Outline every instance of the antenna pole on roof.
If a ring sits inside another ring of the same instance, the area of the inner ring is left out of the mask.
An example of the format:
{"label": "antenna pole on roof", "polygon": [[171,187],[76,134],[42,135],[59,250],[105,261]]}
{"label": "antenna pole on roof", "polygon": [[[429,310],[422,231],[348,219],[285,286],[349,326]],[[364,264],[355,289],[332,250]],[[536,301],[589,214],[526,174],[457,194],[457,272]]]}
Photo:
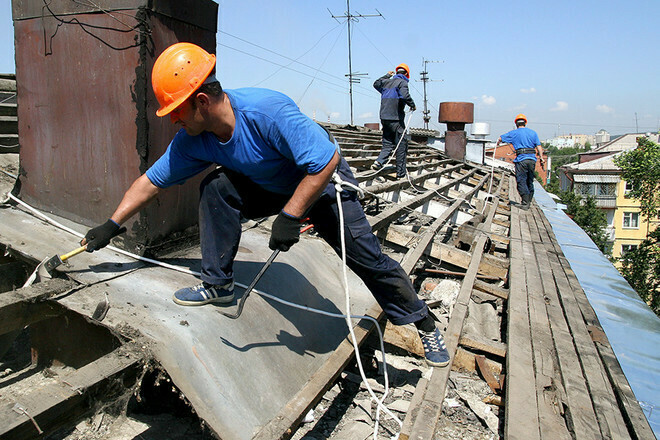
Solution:
{"label": "antenna pole on roof", "polygon": [[338,18],[347,19],[348,39],[348,61],[349,73],[345,75],[349,80],[350,111],[350,124],[354,125],[353,114],[353,83],[360,83],[360,77],[368,75],[368,73],[353,73],[352,68],[351,41],[351,21],[358,21],[359,18],[380,17],[384,18],[381,13],[377,10],[378,14],[374,15],[364,15],[359,13],[351,14],[350,9],[350,0],[347,0],[347,10],[344,16],[335,16],[330,12],[332,17],[339,22]]}
{"label": "antenna pole on roof", "polygon": [[440,63],[443,61],[432,61],[423,59],[423,69],[420,73],[421,80],[423,83],[424,107],[423,115],[424,127],[426,129],[428,129],[428,124],[430,121],[430,110],[428,110],[427,102],[428,104],[427,98],[426,83],[434,80],[430,80],[428,76],[427,65],[429,63]]}

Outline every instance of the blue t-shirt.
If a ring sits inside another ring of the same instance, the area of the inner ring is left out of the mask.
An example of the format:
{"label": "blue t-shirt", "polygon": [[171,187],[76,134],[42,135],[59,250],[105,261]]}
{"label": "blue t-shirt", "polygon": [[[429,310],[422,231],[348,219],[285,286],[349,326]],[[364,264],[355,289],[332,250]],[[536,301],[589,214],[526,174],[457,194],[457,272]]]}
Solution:
{"label": "blue t-shirt", "polygon": [[[516,150],[523,148],[530,148],[535,149],[540,143],[537,133],[533,130],[524,127],[520,127],[504,134],[501,137],[503,142],[511,143]],[[519,155],[514,159],[514,163],[517,162],[528,159],[532,159],[536,162],[536,155],[534,154],[525,153]]]}
{"label": "blue t-shirt", "polygon": [[245,175],[268,191],[283,194],[292,194],[305,175],[319,172],[330,162],[337,148],[323,128],[302,113],[291,98],[276,91],[254,88],[225,90],[237,120],[231,139],[225,143],[220,142],[214,134],[206,131],[196,136],[189,136],[183,128],[177,133],[164,154],[147,170],[146,175],[153,184],[160,188],[183,183],[188,179],[206,169],[209,165],[218,164]]}

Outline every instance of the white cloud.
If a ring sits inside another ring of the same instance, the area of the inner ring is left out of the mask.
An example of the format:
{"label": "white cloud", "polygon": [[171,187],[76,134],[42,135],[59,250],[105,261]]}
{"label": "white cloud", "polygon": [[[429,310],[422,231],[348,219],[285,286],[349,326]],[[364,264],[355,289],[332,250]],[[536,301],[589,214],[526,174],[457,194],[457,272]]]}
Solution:
{"label": "white cloud", "polygon": [[535,93],[536,91],[537,90],[533,87],[532,87],[528,89],[522,89],[520,90],[521,92],[526,94],[529,93]]}
{"label": "white cloud", "polygon": [[359,116],[360,119],[369,119],[374,117],[374,113],[372,112],[367,112],[360,115]]}
{"label": "white cloud", "polygon": [[596,106],[596,110],[601,113],[607,114],[612,113],[614,113],[614,109],[606,105],[602,104],[603,105],[598,105]]}
{"label": "white cloud", "polygon": [[550,111],[566,111],[568,108],[568,103],[564,101],[557,101],[555,105],[555,107],[551,108]]}
{"label": "white cloud", "polygon": [[496,103],[496,99],[492,96],[486,95],[482,95],[481,98],[482,103],[485,105],[493,105]]}

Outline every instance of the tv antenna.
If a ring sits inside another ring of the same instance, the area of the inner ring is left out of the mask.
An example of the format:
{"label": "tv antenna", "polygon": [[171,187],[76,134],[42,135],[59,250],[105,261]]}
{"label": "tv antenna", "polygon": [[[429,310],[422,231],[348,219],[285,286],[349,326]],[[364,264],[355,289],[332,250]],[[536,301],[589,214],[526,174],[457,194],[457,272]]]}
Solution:
{"label": "tv antenna", "polygon": [[427,96],[426,83],[432,81],[444,81],[442,80],[433,80],[429,79],[428,75],[427,64],[432,63],[442,63],[445,61],[435,61],[427,60],[423,58],[423,69],[420,73],[421,80],[423,84],[424,108],[423,113],[424,128],[428,130],[428,125],[430,121],[430,110],[428,110],[427,102]]}
{"label": "tv antenna", "polygon": [[361,77],[368,75],[368,73],[354,73],[352,70],[351,41],[351,21],[357,22],[361,18],[380,17],[385,18],[376,8],[378,14],[368,15],[361,14],[359,13],[351,14],[350,9],[350,0],[347,0],[347,10],[343,16],[336,16],[328,9],[331,15],[337,22],[342,23],[337,19],[347,19],[348,37],[348,61],[349,73],[345,75],[349,80],[350,111],[350,124],[353,125],[353,84],[360,82]]}

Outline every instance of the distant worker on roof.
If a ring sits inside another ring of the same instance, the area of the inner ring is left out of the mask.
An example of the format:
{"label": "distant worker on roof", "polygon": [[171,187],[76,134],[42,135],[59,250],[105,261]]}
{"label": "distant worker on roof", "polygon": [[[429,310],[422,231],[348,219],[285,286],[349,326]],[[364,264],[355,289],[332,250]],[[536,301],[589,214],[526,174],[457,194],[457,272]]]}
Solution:
{"label": "distant worker on roof", "polygon": [[544,164],[543,151],[539,138],[536,132],[526,127],[528,121],[524,114],[518,114],[513,121],[517,128],[504,134],[497,140],[496,147],[502,142],[509,143],[513,145],[516,155],[514,162],[516,179],[518,192],[522,200],[521,209],[528,210],[531,204],[534,193],[534,187],[533,185],[535,177],[534,173],[536,164],[536,154],[538,153],[542,166]]}
{"label": "distant worker on roof", "polygon": [[[199,225],[202,258],[201,284],[175,291],[173,301],[184,306],[195,306],[210,303],[231,303],[234,297],[234,280],[233,265],[241,236],[241,217],[255,219],[274,215],[269,245],[274,250],[286,251],[299,240],[301,220],[308,217],[317,232],[337,253],[341,252],[339,211],[332,176],[336,172],[343,181],[358,184],[332,136],[324,128],[302,113],[290,98],[272,90],[253,88],[223,90],[214,74],[216,58],[200,47],[189,43],[177,43],[166,49],[155,62],[152,73],[152,86],[159,103],[158,116],[169,116],[172,122],[181,126],[165,153],[131,185],[116,210],[107,222],[90,230],[83,241],[90,252],[106,246],[121,224],[148,204],[162,189],[179,184],[212,167],[200,186]],[[435,367],[449,364],[449,353],[425,302],[418,297],[408,276],[398,263],[383,253],[354,191],[342,191],[341,205],[345,222],[347,265],[362,279],[392,323],[396,325],[415,324],[425,349],[426,362]]]}
{"label": "distant worker on roof", "polygon": [[387,161],[395,148],[397,178],[402,178],[406,176],[406,161],[408,146],[407,140],[404,134],[405,130],[404,113],[405,106],[408,105],[412,111],[416,111],[416,105],[409,92],[408,85],[410,74],[410,70],[407,64],[401,63],[395,69],[396,73],[391,71],[374,81],[374,88],[381,93],[380,116],[382,128],[382,149],[378,157],[371,167],[374,170],[380,170]]}

